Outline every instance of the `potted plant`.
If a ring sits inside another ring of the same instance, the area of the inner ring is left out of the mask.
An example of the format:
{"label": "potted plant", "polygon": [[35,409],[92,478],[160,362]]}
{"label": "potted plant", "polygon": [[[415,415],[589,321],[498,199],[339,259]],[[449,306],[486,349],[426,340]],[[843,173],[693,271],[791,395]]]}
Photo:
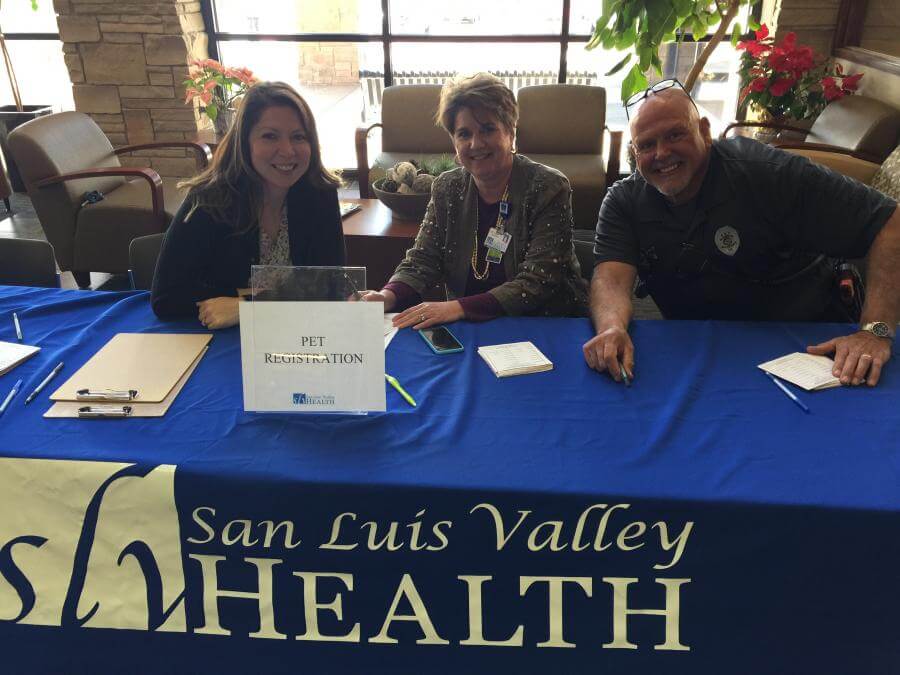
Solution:
{"label": "potted plant", "polygon": [[251,71],[245,67],[237,68],[226,67],[212,59],[190,61],[189,78],[183,82],[185,89],[185,104],[197,98],[201,106],[201,110],[211,121],[218,135],[224,135],[233,123],[235,101],[243,96],[247,89],[258,81]]}
{"label": "potted plant", "polygon": [[[52,114],[52,106],[44,104],[23,104],[12,61],[9,54],[3,33],[0,27],[0,48],[15,104],[0,106],[0,149],[5,157],[8,175],[14,190],[20,192],[25,190],[24,183],[8,149],[7,136],[15,128],[37,117]],[[37,0],[30,0],[32,9],[38,10]]]}
{"label": "potted plant", "polygon": [[739,42],[737,48],[743,51],[739,73],[741,80],[740,105],[743,109],[752,104],[765,120],[779,126],[810,123],[830,102],[855,93],[862,74],[845,74],[840,65],[815,52],[811,47],[797,44],[795,34],[789,31],[777,45],[764,24],[755,33],[754,39]]}

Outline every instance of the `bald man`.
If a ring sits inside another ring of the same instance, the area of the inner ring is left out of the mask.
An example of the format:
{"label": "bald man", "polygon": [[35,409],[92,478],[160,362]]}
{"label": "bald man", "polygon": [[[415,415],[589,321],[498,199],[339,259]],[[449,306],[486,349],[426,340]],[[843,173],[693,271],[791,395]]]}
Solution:
{"label": "bald man", "polygon": [[635,368],[634,346],[628,334],[636,276],[640,276],[639,292],[650,293],[665,318],[776,321],[852,321],[836,290],[834,259],[868,257],[867,295],[857,331],[808,348],[809,353],[835,356],[834,374],[846,385],[877,384],[883,364],[889,360],[896,326],[900,317],[900,211],[896,202],[867,187],[796,156],[744,138],[712,141],[709,124],[683,90],[674,87],[648,96],[629,122],[637,173],[611,187],[601,206],[595,237],[595,266],[591,287],[591,314],[596,335],[582,347],[587,365],[620,381]]}

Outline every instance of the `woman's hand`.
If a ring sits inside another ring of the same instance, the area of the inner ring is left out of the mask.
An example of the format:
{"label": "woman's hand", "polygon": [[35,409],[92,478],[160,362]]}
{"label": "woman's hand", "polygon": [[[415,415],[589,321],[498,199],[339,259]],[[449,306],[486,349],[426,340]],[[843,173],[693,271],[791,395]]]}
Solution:
{"label": "woman's hand", "polygon": [[464,311],[460,303],[456,300],[444,302],[429,302],[421,303],[398,314],[393,320],[393,325],[398,328],[413,327],[417,329],[427,328],[436,325],[454,322],[465,317]]}
{"label": "woman's hand", "polygon": [[[387,313],[391,311],[396,304],[396,295],[390,290],[375,291],[369,290],[359,292],[359,301],[368,302],[384,302],[384,312]],[[351,300],[357,299],[351,296]]]}
{"label": "woman's hand", "polygon": [[239,307],[240,297],[215,297],[196,303],[199,309],[199,320],[204,327],[212,330],[230,327],[239,324]]}

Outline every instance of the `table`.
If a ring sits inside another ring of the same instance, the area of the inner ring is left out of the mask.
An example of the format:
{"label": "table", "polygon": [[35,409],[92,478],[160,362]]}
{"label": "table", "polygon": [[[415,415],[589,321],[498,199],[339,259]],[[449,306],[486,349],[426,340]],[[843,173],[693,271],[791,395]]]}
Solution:
{"label": "table", "polygon": [[[386,366],[420,402],[414,410],[388,388],[388,412],[363,416],[303,416],[244,414],[241,403],[238,332],[222,331],[165,418],[117,421],[44,420],[45,397],[26,407],[21,394],[0,421],[0,641],[5,672],[272,672],[371,673],[546,672],[880,674],[900,671],[897,626],[900,507],[900,367],[889,362],[878,389],[834,389],[802,396],[813,412],[806,416],[756,370],[755,364],[845,331],[838,325],[636,321],[636,382],[628,389],[586,369],[579,349],[591,332],[585,319],[500,319],[489,323],[453,325],[467,351],[436,357],[416,335],[401,330],[386,354]],[[12,339],[11,311],[18,311],[27,340],[44,347],[38,355],[0,379],[0,394],[24,377],[23,394],[60,359],[68,376],[116,331],[198,330],[194,322],[162,323],[149,312],[147,293],[110,293],[0,287],[0,339]],[[556,364],[552,372],[498,381],[476,355],[476,345],[530,339]]]}
{"label": "table", "polygon": [[408,249],[412,246],[419,229],[420,222],[407,220],[395,215],[378,199],[342,199],[342,201],[360,204],[362,209],[342,219],[347,251],[347,264],[353,266],[362,266],[367,268],[367,286],[371,289],[380,290],[390,277]]}

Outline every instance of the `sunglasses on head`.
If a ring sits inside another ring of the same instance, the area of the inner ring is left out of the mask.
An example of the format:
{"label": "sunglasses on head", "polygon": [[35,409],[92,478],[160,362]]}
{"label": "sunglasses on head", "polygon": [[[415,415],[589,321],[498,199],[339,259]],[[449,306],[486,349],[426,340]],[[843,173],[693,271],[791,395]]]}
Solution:
{"label": "sunglasses on head", "polygon": [[683,91],[696,109],[696,104],[681,82],[673,78],[663,80],[641,91],[634,94],[625,101],[626,116],[630,120],[630,115],[633,109],[640,104],[652,94],[656,94],[674,87]]}

